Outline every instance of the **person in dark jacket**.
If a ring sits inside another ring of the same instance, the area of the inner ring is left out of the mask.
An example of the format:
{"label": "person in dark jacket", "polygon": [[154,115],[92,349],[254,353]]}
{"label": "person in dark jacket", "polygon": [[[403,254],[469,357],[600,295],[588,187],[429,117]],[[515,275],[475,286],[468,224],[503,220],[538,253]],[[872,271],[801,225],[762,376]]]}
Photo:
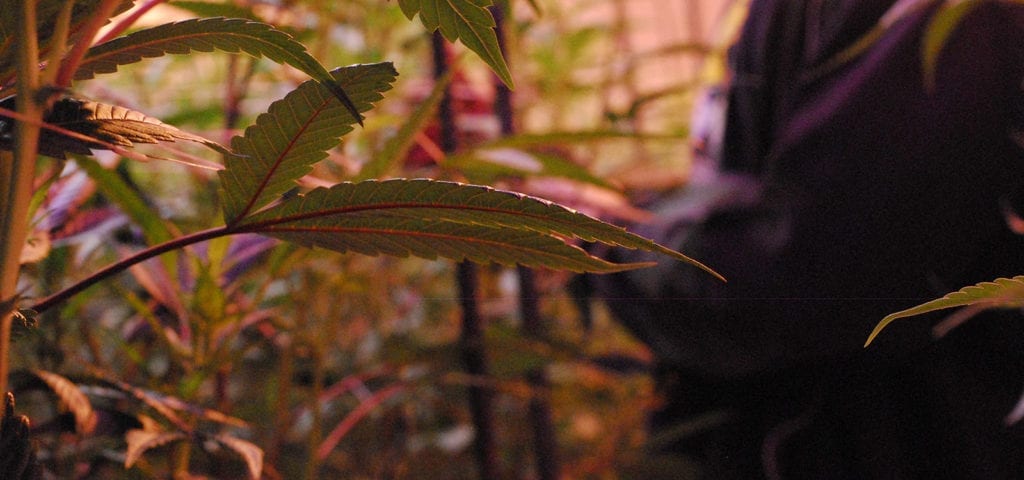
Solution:
{"label": "person in dark jacket", "polygon": [[[706,479],[796,478],[839,479],[1024,478],[1024,424],[1005,421],[1024,389],[1024,324],[1020,312],[988,313],[969,320],[939,340],[931,332],[937,316],[895,322],[869,349],[862,348],[869,331],[886,315],[975,283],[1024,273],[1024,238],[1011,227],[1024,198],[1024,155],[1020,141],[1024,101],[1024,7],[1006,2],[979,2],[957,25],[942,47],[931,83],[922,61],[922,38],[946,2],[873,0],[754,0],[739,39],[731,51],[725,130],[715,175],[651,206],[660,221],[635,229],[708,264],[730,280],[723,284],[686,265],[667,265],[600,278],[599,291],[617,318],[652,349],[659,361],[656,377],[667,404],[651,418],[655,434],[669,434],[680,425],[704,425],[661,445],[699,461]],[[642,254],[615,251],[618,261],[637,261]]]}

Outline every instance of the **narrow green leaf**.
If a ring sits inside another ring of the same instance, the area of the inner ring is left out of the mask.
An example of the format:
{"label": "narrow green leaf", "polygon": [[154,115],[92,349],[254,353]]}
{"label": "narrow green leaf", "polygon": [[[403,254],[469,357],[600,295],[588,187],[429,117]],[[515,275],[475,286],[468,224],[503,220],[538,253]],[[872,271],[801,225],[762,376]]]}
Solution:
{"label": "narrow green leaf", "polygon": [[983,2],[977,0],[965,0],[957,2],[944,2],[935,13],[927,26],[921,41],[922,69],[926,88],[930,90],[935,88],[938,61],[944,46],[963,18]]}
{"label": "narrow green leaf", "polygon": [[361,170],[354,180],[363,180],[379,178],[389,171],[407,155],[412,146],[416,133],[420,132],[431,119],[439,104],[451,79],[451,72],[448,72],[444,77],[436,81],[431,93],[416,108],[394,136],[390,138],[384,146]]}
{"label": "narrow green leaf", "polygon": [[418,14],[423,25],[429,31],[440,30],[445,39],[451,42],[458,40],[484,60],[505,84],[512,88],[513,80],[498,43],[494,19],[487,8],[492,5],[492,0],[433,0],[429,1],[411,0],[399,0],[399,5],[406,17],[411,19]]}
{"label": "narrow green leaf", "polygon": [[141,229],[149,244],[153,245],[169,241],[175,236],[154,209],[150,208],[142,197],[125,182],[123,178],[114,171],[106,169],[91,157],[77,156],[75,162],[97,185],[104,196],[115,204],[133,220]]}
{"label": "narrow green leaf", "polygon": [[1000,278],[990,282],[983,282],[946,295],[941,298],[886,316],[873,330],[865,343],[865,347],[869,345],[883,329],[897,319],[919,315],[943,309],[977,305],[989,308],[1019,308],[1024,307],[1024,275],[1011,278]]}
{"label": "narrow green leaf", "polygon": [[213,325],[224,320],[226,316],[226,308],[227,302],[224,290],[218,282],[218,278],[214,276],[209,265],[200,265],[196,275],[194,291],[191,301],[190,310],[203,319],[206,325]]}
{"label": "narrow green leaf", "polygon": [[[271,104],[267,112],[258,117],[255,125],[248,127],[243,136],[232,138],[232,148],[239,156],[225,156],[225,169],[219,172],[222,183],[225,220],[230,225],[280,197],[285,192],[295,187],[295,181],[310,172],[314,164],[327,156],[326,151],[336,145],[340,137],[352,130],[356,120],[319,83],[311,81],[304,83],[280,100]],[[398,73],[389,62],[339,68],[332,72],[333,78],[351,92],[357,109],[361,111],[369,110],[374,102],[382,98],[381,92],[389,90]]]}
{"label": "narrow green leaf", "polygon": [[90,48],[76,74],[76,79],[89,79],[100,73],[113,73],[121,65],[137,62],[144,58],[151,58],[171,54],[187,54],[193,51],[209,52],[219,50],[234,53],[243,52],[258,58],[262,57],[294,67],[318,81],[340,100],[357,121],[361,122],[357,109],[343,88],[336,83],[327,69],[308,53],[305,47],[286,33],[266,24],[243,19],[231,19],[216,17],[193,19],[161,25],[129,34]]}
{"label": "narrow green leaf", "polygon": [[570,238],[656,252],[695,265],[717,276],[713,271],[693,259],[617,227],[553,203],[524,195],[480,186],[428,180],[389,180],[339,184],[329,189],[317,189],[245,219],[238,226],[238,230],[257,232],[309,246],[318,246],[338,251],[353,251],[370,255],[385,254],[399,256],[439,257],[580,271],[610,272],[641,267],[649,264],[613,264],[592,256],[565,241]]}

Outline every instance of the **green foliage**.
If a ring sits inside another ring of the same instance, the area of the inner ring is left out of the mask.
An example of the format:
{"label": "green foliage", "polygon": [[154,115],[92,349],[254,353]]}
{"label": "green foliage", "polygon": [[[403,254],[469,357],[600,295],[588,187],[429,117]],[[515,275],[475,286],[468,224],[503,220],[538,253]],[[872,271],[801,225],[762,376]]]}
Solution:
{"label": "green foliage", "polygon": [[876,326],[867,339],[865,346],[869,345],[883,329],[897,319],[923,314],[944,309],[968,306],[977,306],[985,309],[1000,308],[1006,308],[1011,309],[1024,307],[1024,276],[1018,276],[1011,278],[1000,278],[990,282],[984,282],[953,292],[942,297],[908,309],[888,315]]}
{"label": "green foliage", "polygon": [[271,60],[292,66],[316,79],[342,102],[351,114],[358,117],[358,110],[342,87],[336,83],[330,73],[297,42],[289,35],[266,24],[243,19],[201,18],[167,24],[139,31],[110,41],[91,48],[76,72],[76,79],[88,79],[99,73],[113,73],[121,65],[138,62],[143,58],[159,57],[168,54],[187,54],[192,51],[208,52],[216,49],[234,53],[243,52],[256,57],[264,56]]}
{"label": "green foliage", "polygon": [[482,187],[426,180],[394,180],[382,182],[367,181],[354,184],[342,183],[328,189],[320,188],[245,219],[237,226],[244,231],[253,231],[310,246],[314,245],[341,252],[352,251],[369,255],[385,254],[403,257],[413,255],[431,259],[440,256],[454,260],[493,261],[507,265],[518,264],[576,271],[611,272],[640,267],[647,264],[613,264],[589,255],[581,249],[567,244],[554,235],[572,235],[594,241],[613,242],[653,249],[655,244],[583,215],[541,200]]}
{"label": "green foliage", "polygon": [[[356,119],[334,101],[319,84],[307,82],[291,92],[283,99],[272,103],[267,112],[257,118],[256,124],[246,129],[244,136],[233,138],[232,147],[238,155],[225,157],[225,168],[220,174],[223,186],[225,220],[231,224],[278,198],[287,191],[295,187],[295,181],[310,172],[313,164],[325,158],[328,150],[338,143],[340,137],[351,131]],[[332,72],[333,78],[351,92],[356,110],[361,112],[372,108],[372,103],[383,98],[381,92],[389,90],[397,75],[392,65],[387,63],[340,68]]]}
{"label": "green foliage", "polygon": [[105,168],[91,157],[80,156],[75,158],[76,164],[86,172],[92,180],[96,182],[100,191],[130,217],[139,226],[149,242],[155,244],[170,241],[173,237],[172,231],[159,217],[141,196],[114,171]]}
{"label": "green foliage", "polygon": [[406,16],[411,19],[418,14],[423,25],[430,31],[440,30],[445,39],[451,42],[459,40],[489,65],[505,84],[512,87],[513,80],[500,48],[494,28],[496,23],[487,8],[492,5],[492,0],[447,0],[443,1],[399,0],[399,5]]}
{"label": "green foliage", "polygon": [[[656,252],[710,271],[691,258],[567,207],[519,193],[458,182],[423,179],[365,180],[405,172],[403,161],[414,144],[422,142],[448,81],[439,81],[406,119],[376,115],[340,149],[339,144],[399,80],[391,63],[362,64],[328,70],[315,58],[377,56],[342,50],[347,28],[389,28],[363,39],[392,41],[392,46],[369,46],[382,52],[407,51],[407,23],[395,8],[383,22],[376,6],[299,1],[250,9],[225,3],[167,2],[202,16],[229,15],[245,18],[199,18],[144,28],[91,47],[80,57],[62,54],[63,46],[90,41],[75,32],[131,7],[133,2],[80,0],[69,13],[69,37],[60,34],[58,14],[69,2],[39,0],[41,55],[30,65],[51,61],[45,72],[72,72],[75,85],[45,85],[41,92],[15,86],[13,18],[3,15],[0,48],[0,91],[5,115],[0,118],[0,154],[6,155],[15,139],[16,99],[34,98],[45,104],[39,153],[76,162],[79,170],[60,175],[64,162],[39,158],[39,167],[50,167],[38,198],[40,231],[56,236],[50,257],[22,269],[26,295],[0,299],[5,316],[34,300],[40,327],[11,350],[0,344],[0,362],[16,358],[36,381],[34,388],[57,394],[54,408],[36,403],[31,415],[45,423],[74,417],[81,446],[71,458],[61,452],[70,429],[42,431],[39,439],[55,476],[96,475],[112,455],[123,459],[108,476],[169,477],[201,472],[212,477],[261,477],[265,461],[287,476],[303,470],[314,476],[387,463],[399,453],[451,478],[471,474],[463,450],[423,436],[466,425],[460,401],[466,386],[484,382],[519,402],[534,395],[518,376],[552,361],[568,363],[588,354],[582,346],[516,339],[506,311],[488,332],[506,369],[494,378],[461,378],[450,373],[458,368],[458,350],[451,336],[456,302],[449,263],[387,258],[412,256],[609,273],[648,264],[612,264],[586,253],[577,243],[592,242]],[[401,12],[478,53],[506,84],[513,82],[498,44],[488,0],[400,3]],[[533,156],[543,168],[500,170],[487,178],[553,176],[610,188],[612,184],[560,155],[529,150],[540,146],[643,140],[645,136],[595,128],[593,132],[526,135],[485,145],[487,149],[516,149]],[[139,143],[195,142],[220,152],[224,166],[164,146],[181,164],[114,161],[103,149],[133,160],[160,158],[133,150]],[[203,114],[202,128],[234,129],[237,122],[254,120],[227,148],[209,139],[221,132],[188,133],[198,125],[176,120],[196,117]],[[637,395],[643,380],[606,376],[595,382],[623,398]],[[472,161],[451,161],[424,174],[462,180],[472,173]],[[225,73],[213,51],[244,54],[300,70],[309,80],[242,56],[229,56]],[[576,325],[569,299],[562,296],[551,320]],[[480,269],[493,294],[505,269]],[[340,256],[297,246],[366,254]],[[280,100],[252,93],[268,86]],[[523,437],[524,426],[509,423],[507,430]],[[564,282],[560,273],[542,269],[540,274]],[[211,79],[226,76],[222,93]],[[515,446],[511,459],[531,454]],[[129,21],[117,20],[117,31],[127,31]],[[0,0],[5,12],[13,0]]]}

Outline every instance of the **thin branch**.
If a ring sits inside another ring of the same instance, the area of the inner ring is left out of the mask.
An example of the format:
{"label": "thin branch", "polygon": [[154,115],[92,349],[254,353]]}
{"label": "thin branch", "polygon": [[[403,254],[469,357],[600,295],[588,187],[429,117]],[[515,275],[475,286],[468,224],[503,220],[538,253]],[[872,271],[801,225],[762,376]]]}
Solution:
{"label": "thin branch", "polygon": [[361,403],[342,420],[330,433],[319,446],[316,453],[317,458],[321,460],[326,459],[331,452],[350,430],[375,409],[385,401],[406,390],[407,386],[403,384],[396,384],[388,387],[376,392],[370,397]]}
{"label": "thin branch", "polygon": [[69,87],[73,80],[75,71],[77,70],[88,50],[92,45],[96,35],[120,4],[120,0],[102,0],[102,2],[82,28],[77,41],[62,62],[55,83],[57,87]]}
{"label": "thin branch", "polygon": [[94,44],[100,44],[109,41],[122,33],[132,26],[139,18],[153,8],[165,2],[167,0],[149,0],[138,6],[135,10],[112,27],[101,37],[94,42]]}
{"label": "thin branch", "polygon": [[67,40],[69,36],[72,12],[75,2],[71,1],[66,1],[59,12],[52,37],[52,43],[51,47],[41,81],[42,85],[52,84],[56,78],[59,68],[61,58],[64,54],[67,46]]}
{"label": "thin branch", "polygon": [[30,307],[34,310],[41,313],[59,304],[95,284],[124,271],[137,264],[165,253],[208,240],[234,234],[238,232],[227,227],[219,227],[186,235],[164,243],[147,248],[97,271],[76,283],[39,301]]}

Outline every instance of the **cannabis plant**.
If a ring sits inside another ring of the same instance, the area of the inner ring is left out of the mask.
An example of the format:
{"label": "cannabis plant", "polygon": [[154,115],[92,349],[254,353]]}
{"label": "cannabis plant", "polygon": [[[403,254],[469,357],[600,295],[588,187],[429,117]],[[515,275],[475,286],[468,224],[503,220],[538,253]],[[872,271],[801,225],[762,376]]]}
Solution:
{"label": "cannabis plant", "polygon": [[[390,62],[326,68],[284,29],[248,18],[202,17],[133,30],[135,20],[162,1],[98,0],[1,0],[0,5],[0,205],[0,392],[8,391],[8,379],[17,374],[52,391],[72,418],[78,435],[97,434],[97,414],[82,387],[59,374],[42,369],[19,369],[11,348],[12,326],[35,323],[43,331],[62,305],[90,287],[155,258],[195,245],[231,236],[255,234],[303,246],[368,255],[410,256],[602,273],[642,267],[647,263],[615,264],[589,254],[576,243],[593,242],[654,252],[714,272],[687,256],[560,205],[529,196],[482,186],[424,179],[363,180],[307,189],[298,183],[347,134],[363,122],[363,118],[392,86],[398,74]],[[100,269],[64,285],[31,285],[18,271],[50,254],[45,239],[33,236],[32,224],[48,190],[68,160],[98,179],[116,177],[89,156],[106,150],[131,160],[168,160],[217,171],[221,226],[183,233],[148,214],[129,190],[121,190],[120,207],[143,230],[143,247]],[[195,56],[214,51],[242,54],[293,67],[309,78],[271,105],[226,146],[127,107],[94,101],[78,93],[79,82],[100,82],[126,64],[169,55]],[[211,443],[242,457],[252,478],[262,476],[263,450],[234,435],[204,432],[181,418],[181,412],[212,422],[237,425],[236,419],[181,403],[97,371],[90,392],[140,402],[162,419],[159,423],[144,414],[130,418],[122,435],[127,446],[122,459],[126,468],[138,463],[149,450],[168,444]],[[513,79],[500,50],[488,1],[429,2],[398,0],[398,7],[410,20],[418,16],[427,31],[439,31],[447,41],[459,41],[478,55],[510,87]],[[2,445],[13,445],[0,451],[13,476],[37,472],[22,424],[13,419],[13,399],[6,403]],[[140,144],[165,145],[176,141],[205,146],[210,154],[197,158],[173,148],[139,149]],[[165,335],[170,349],[183,356],[198,355],[193,348]],[[207,270],[193,281],[215,292],[218,285]],[[395,145],[408,144],[416,129],[401,129]],[[212,293],[191,303],[205,309],[219,297]],[[187,455],[180,455],[176,473],[187,471]],[[162,328],[154,313],[151,328]],[[125,298],[138,307],[139,298]],[[378,8],[397,8],[383,3]]]}

